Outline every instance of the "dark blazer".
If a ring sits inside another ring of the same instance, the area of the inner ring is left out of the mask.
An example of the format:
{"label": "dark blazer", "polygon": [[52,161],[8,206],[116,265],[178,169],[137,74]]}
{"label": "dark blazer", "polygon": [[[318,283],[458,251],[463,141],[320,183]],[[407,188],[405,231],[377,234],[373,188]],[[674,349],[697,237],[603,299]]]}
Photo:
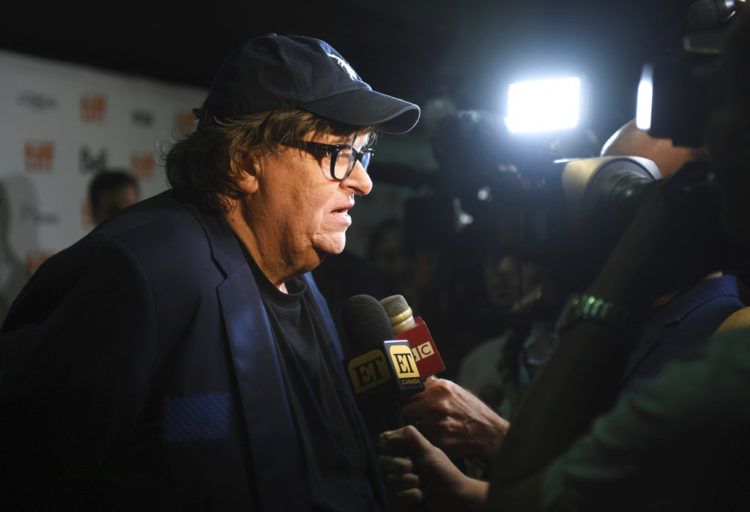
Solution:
{"label": "dark blazer", "polygon": [[[39,269],[14,303],[3,326],[0,341],[0,483],[36,507],[44,499],[53,510],[67,500],[108,510],[253,510],[294,511],[310,509],[302,453],[296,435],[272,332],[255,282],[237,240],[222,217],[208,215],[182,203],[168,191],[124,211],[48,261]],[[315,297],[314,306],[335,345],[334,352],[341,360],[341,349],[328,310],[310,275],[303,276]]]}

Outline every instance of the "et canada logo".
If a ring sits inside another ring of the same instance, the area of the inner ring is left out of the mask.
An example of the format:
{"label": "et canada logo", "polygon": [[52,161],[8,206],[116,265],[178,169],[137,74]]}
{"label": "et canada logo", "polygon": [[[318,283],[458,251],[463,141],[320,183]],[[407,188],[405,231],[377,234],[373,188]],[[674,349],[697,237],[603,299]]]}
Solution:
{"label": "et canada logo", "polygon": [[130,167],[134,176],[139,179],[146,179],[151,177],[154,173],[156,164],[153,152],[136,152],[131,155],[130,160]]}
{"label": "et canada logo", "polygon": [[351,384],[355,393],[359,397],[365,396],[376,390],[389,389],[397,389],[399,393],[412,393],[424,389],[416,362],[411,348],[407,340],[388,340],[383,343],[384,350],[377,348],[350,359],[346,366]]}
{"label": "et canada logo", "polygon": [[107,108],[107,99],[105,95],[101,94],[85,94],[80,97],[80,113],[81,121],[85,123],[102,123],[105,119]]}
{"label": "et canada logo", "polygon": [[25,170],[29,172],[51,172],[54,166],[55,146],[54,141],[34,140],[30,140],[25,142],[24,149],[24,160]]}
{"label": "et canada logo", "polygon": [[388,345],[388,353],[392,360],[394,370],[397,377],[404,384],[419,384],[420,380],[420,374],[417,368],[415,359],[411,349],[408,344],[400,345]]}
{"label": "et canada logo", "polygon": [[360,395],[360,394],[375,388],[390,381],[390,371],[385,356],[381,350],[375,349],[352,359],[348,365],[349,376],[354,388],[355,394]]}

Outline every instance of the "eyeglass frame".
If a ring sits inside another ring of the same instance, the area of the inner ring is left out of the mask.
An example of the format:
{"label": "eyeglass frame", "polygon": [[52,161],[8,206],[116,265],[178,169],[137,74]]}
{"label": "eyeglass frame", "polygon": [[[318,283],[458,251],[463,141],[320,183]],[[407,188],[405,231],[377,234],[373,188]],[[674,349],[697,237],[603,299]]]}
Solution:
{"label": "eyeglass frame", "polygon": [[[362,150],[357,150],[352,144],[329,144],[312,141],[296,140],[283,142],[282,145],[307,151],[311,153],[324,153],[331,156],[329,172],[332,180],[337,181],[344,181],[350,176],[358,161],[366,171],[374,154],[373,148],[365,146]],[[340,152],[346,149],[350,149],[354,152],[355,157],[351,166],[343,177],[339,179],[335,174],[335,165]],[[363,162],[365,155],[368,155],[367,161]]]}

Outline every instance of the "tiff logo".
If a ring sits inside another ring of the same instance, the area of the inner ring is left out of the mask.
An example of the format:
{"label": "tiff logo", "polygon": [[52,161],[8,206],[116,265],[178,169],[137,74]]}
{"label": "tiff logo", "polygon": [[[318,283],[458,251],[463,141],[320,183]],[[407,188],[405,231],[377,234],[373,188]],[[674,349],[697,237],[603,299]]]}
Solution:
{"label": "tiff logo", "polygon": [[53,168],[55,147],[53,141],[26,141],[24,148],[24,158],[26,171],[35,172],[51,172]]}
{"label": "tiff logo", "polygon": [[102,123],[105,117],[107,105],[107,100],[105,95],[98,94],[96,95],[83,95],[80,99],[80,109],[81,121],[85,123]]}
{"label": "tiff logo", "polygon": [[149,178],[154,174],[155,166],[155,160],[152,152],[140,152],[131,154],[130,163],[131,171],[136,178],[140,179]]}

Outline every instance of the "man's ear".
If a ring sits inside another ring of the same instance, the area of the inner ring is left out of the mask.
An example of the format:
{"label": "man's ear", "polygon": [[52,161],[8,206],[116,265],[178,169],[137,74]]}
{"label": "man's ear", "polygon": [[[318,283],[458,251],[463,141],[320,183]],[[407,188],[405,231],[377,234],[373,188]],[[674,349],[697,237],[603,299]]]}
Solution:
{"label": "man's ear", "polygon": [[258,189],[259,185],[258,175],[259,167],[259,161],[248,152],[244,152],[237,158],[232,158],[230,164],[233,175],[238,177],[236,184],[247,195],[255,193]]}

